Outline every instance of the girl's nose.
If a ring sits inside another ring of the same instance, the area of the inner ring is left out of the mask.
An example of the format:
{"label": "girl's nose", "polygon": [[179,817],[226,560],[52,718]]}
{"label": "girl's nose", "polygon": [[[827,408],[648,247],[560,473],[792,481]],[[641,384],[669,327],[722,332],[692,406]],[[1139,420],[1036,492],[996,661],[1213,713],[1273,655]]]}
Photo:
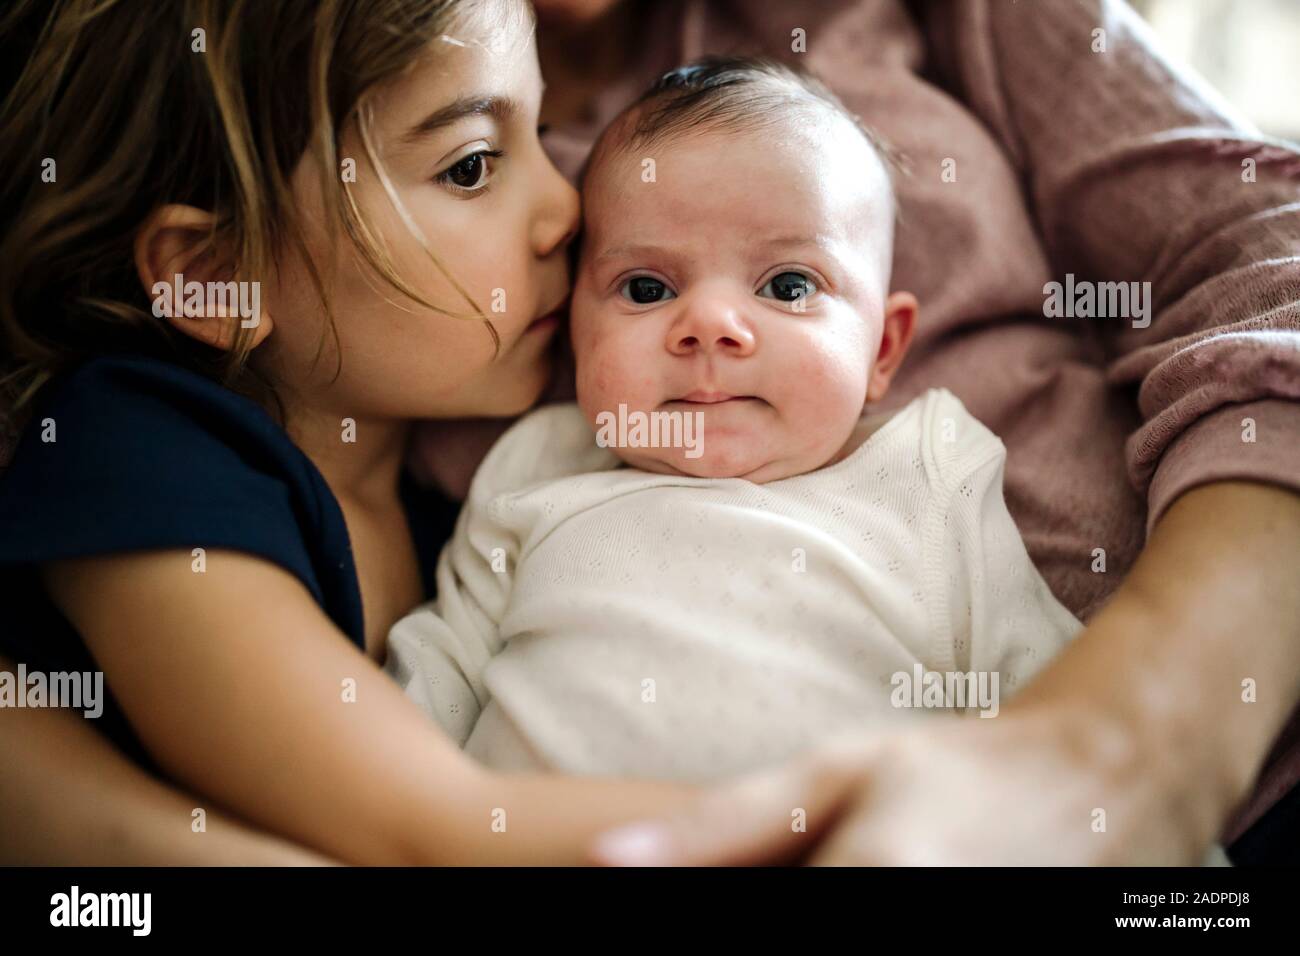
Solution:
{"label": "girl's nose", "polygon": [[580,220],[579,194],[548,159],[544,157],[545,179],[539,186],[539,201],[538,212],[534,220],[533,235],[535,253],[540,258],[546,258],[556,251],[564,249],[577,234]]}
{"label": "girl's nose", "polygon": [[756,346],[755,336],[737,306],[727,298],[716,294],[699,295],[692,301],[682,303],[677,319],[671,325],[668,332],[667,348],[673,355],[688,355],[698,352],[708,354],[717,353],[740,357],[752,355]]}

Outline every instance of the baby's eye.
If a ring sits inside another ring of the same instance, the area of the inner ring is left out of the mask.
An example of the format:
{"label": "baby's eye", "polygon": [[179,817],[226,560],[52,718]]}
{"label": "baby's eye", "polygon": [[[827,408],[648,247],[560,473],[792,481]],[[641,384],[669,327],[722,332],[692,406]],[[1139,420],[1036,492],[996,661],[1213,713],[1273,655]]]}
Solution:
{"label": "baby's eye", "polygon": [[790,302],[809,297],[817,291],[815,282],[803,273],[791,271],[787,271],[776,275],[765,284],[759,291],[760,296],[773,298],[779,301]]}
{"label": "baby's eye", "polygon": [[665,301],[675,298],[675,294],[661,281],[649,276],[636,276],[624,282],[620,290],[622,295],[637,304],[647,304]]}

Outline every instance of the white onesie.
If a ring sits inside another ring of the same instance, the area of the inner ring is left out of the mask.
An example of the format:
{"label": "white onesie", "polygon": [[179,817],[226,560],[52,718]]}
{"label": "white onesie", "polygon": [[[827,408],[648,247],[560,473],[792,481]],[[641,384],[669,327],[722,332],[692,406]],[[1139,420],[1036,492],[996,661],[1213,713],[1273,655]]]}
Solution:
{"label": "white onesie", "polygon": [[[972,689],[957,674],[1007,698],[1082,628],[1054,597],[1032,564],[1002,498],[1005,446],[947,391],[937,388],[902,408],[843,461],[807,474],[768,483],[660,475],[631,468],[601,447],[575,405],[550,406],[528,415],[499,440],[482,465],[437,572],[438,599],[402,619],[389,634],[388,672],[470,755],[500,770],[536,769],[703,781],[778,761],[838,733],[963,710],[942,705],[937,687]],[[966,712],[995,713],[997,703],[965,697]]]}

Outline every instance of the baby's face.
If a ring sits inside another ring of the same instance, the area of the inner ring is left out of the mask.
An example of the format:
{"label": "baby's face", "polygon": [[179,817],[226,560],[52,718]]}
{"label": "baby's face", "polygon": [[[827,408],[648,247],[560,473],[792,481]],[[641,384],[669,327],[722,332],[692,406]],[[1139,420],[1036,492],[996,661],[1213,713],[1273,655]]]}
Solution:
{"label": "baby's face", "polygon": [[589,172],[584,187],[585,234],[571,312],[579,405],[595,430],[626,405],[626,413],[702,413],[702,452],[685,447],[616,447],[627,463],[656,472],[770,481],[813,470],[837,458],[863,411],[881,337],[891,254],[892,214],[887,173],[874,151],[848,122],[815,118],[793,130],[686,134],[645,151],[612,150]]}

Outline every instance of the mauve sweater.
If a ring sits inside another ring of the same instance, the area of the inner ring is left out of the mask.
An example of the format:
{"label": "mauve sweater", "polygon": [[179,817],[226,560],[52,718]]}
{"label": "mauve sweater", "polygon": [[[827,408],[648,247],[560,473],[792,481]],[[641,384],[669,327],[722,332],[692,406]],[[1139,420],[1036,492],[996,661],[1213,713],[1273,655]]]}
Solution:
{"label": "mauve sweater", "polygon": [[[1193,73],[1164,59],[1145,24],[1122,0],[807,0],[791,4],[748,0],[669,0],[649,5],[642,47],[619,84],[600,93],[591,121],[548,130],[545,145],[564,173],[575,179],[595,137],[612,117],[662,71],[705,54],[762,52],[800,63],[823,79],[853,111],[904,155],[892,289],[913,291],[922,303],[916,337],[882,409],[900,407],[931,386],[949,387],[1008,447],[1005,496],[1032,558],[1059,599],[1085,621],[1100,608],[1131,568],[1153,524],[1182,492],[1209,481],[1247,479],[1300,488],[1300,146],[1264,136]],[[1045,285],[1069,275],[1077,281],[1151,282],[1151,322],[1144,329],[1123,318],[1045,318]],[[1224,833],[1229,841],[1300,779],[1300,730],[1295,720],[1276,748],[1254,796]],[[1093,572],[1097,548],[1105,550],[1105,573]],[[806,52],[794,51],[800,28]]]}

